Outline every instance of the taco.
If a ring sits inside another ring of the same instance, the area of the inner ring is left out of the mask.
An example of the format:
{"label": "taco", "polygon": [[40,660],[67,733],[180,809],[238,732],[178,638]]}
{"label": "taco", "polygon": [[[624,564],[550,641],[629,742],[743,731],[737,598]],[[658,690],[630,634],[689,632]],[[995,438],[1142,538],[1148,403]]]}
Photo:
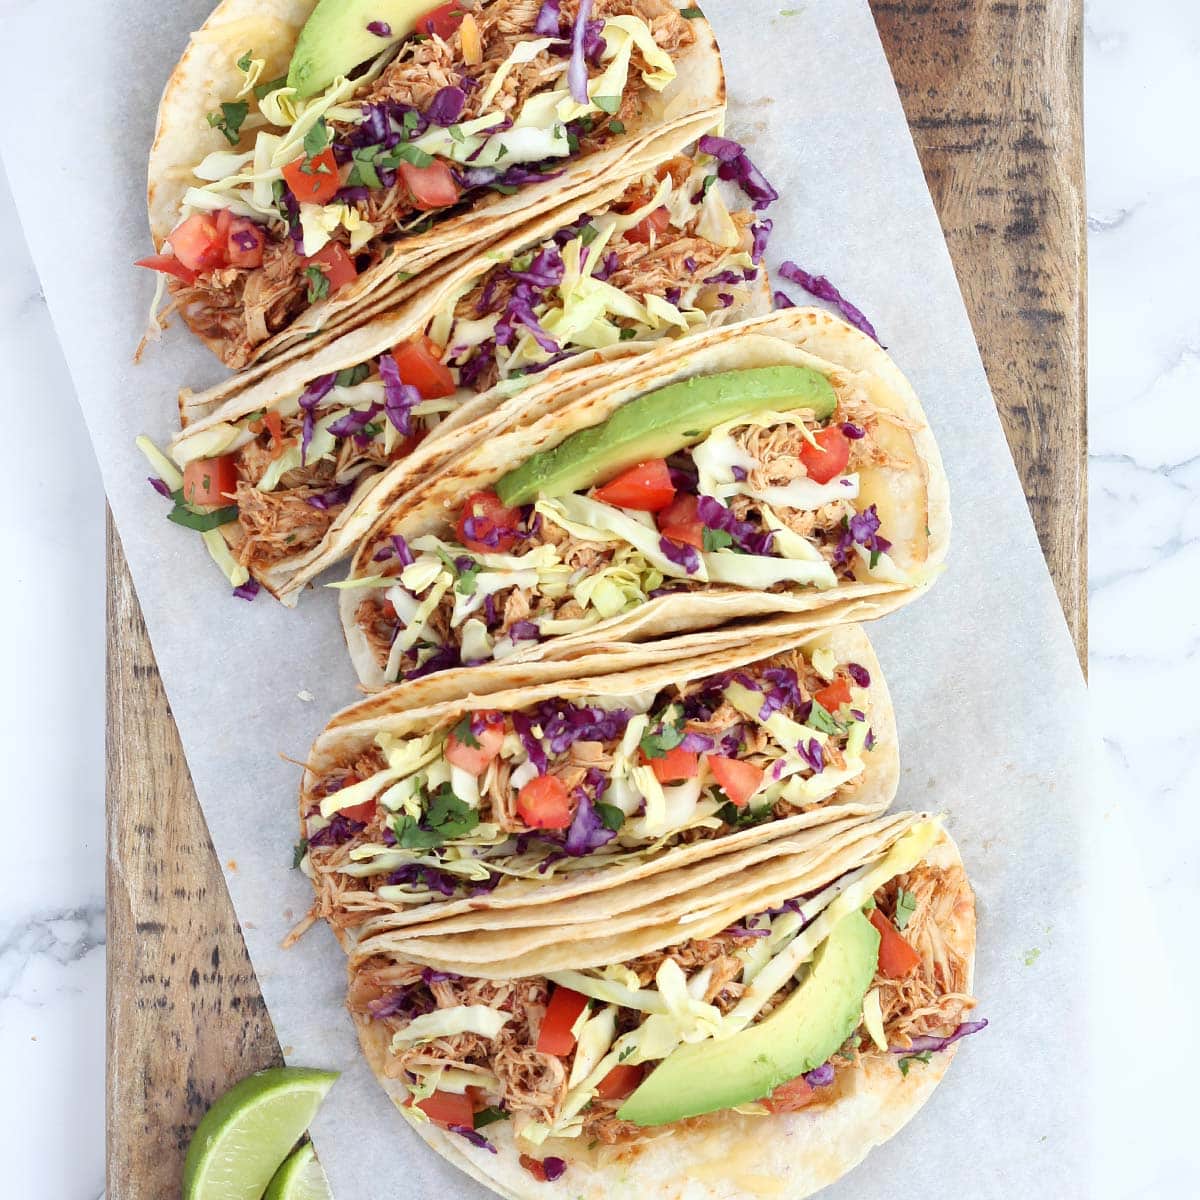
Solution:
{"label": "taco", "polygon": [[360,544],[341,594],[341,614],[351,656],[364,687],[376,688],[445,666],[498,659],[516,662],[570,656],[583,642],[644,639],[744,618],[789,617],[800,623],[830,605],[867,600],[876,615],[910,600],[938,573],[950,536],[946,481],[936,445],[913,390],[879,345],[838,319],[815,309],[794,309],[653,348],[580,397],[540,417],[476,439],[469,425],[455,435],[467,448],[437,475],[392,504]]}
{"label": "taco", "polygon": [[[761,258],[766,229],[748,209],[730,211],[719,187],[706,187],[714,162],[698,151],[599,190],[585,209],[561,210],[454,264],[414,298],[248,384],[239,377],[207,393],[185,393],[180,406],[184,429],[168,449],[184,473],[183,493],[225,511],[221,530],[235,564],[290,604],[308,580],[345,555],[389,505],[463,448],[457,440],[433,439],[481,417],[528,420],[594,387],[608,365],[640,352],[650,342],[768,310],[771,296]],[[579,355],[584,373],[568,379],[546,371]]]}
{"label": "taco", "polygon": [[[139,263],[161,273],[173,310],[228,365],[237,369],[350,319],[357,306],[398,293],[413,278],[448,257],[476,247],[649,162],[666,160],[722,120],[724,88],[719,52],[706,20],[665,0],[468,0],[434,9],[409,1],[223,0],[194,38],[164,91],[149,167],[149,220],[157,254]],[[775,193],[752,174],[745,185],[766,203]]]}
{"label": "taco", "polygon": [[555,965],[579,941],[473,971],[447,960],[432,966],[385,949],[385,938],[361,942],[351,963],[348,1001],[367,1060],[401,1113],[433,1149],[502,1196],[636,1197],[660,1192],[694,1199],[759,1195],[766,1180],[777,1195],[799,1200],[838,1179],[909,1121],[943,1076],[961,1040],[987,1024],[973,1015],[974,897],[957,851],[936,821],[910,816],[811,868],[798,859],[793,873],[742,904],[689,923],[605,939],[604,958],[579,968]]}
{"label": "taco", "polygon": [[543,903],[602,894],[604,907],[619,902],[622,884],[699,863],[842,818],[883,811],[893,798],[898,780],[898,747],[890,701],[878,662],[859,626],[833,627],[810,635],[724,644],[716,651],[681,659],[673,642],[641,647],[607,663],[610,674],[527,686],[518,667],[494,669],[509,687],[481,696],[470,671],[439,676],[439,688],[458,686],[458,698],[421,705],[422,680],[363,701],[335,717],[309,754],[300,799],[304,868],[317,892],[314,913],[345,933],[379,917],[374,929],[392,929],[490,910],[529,909],[536,925]]}

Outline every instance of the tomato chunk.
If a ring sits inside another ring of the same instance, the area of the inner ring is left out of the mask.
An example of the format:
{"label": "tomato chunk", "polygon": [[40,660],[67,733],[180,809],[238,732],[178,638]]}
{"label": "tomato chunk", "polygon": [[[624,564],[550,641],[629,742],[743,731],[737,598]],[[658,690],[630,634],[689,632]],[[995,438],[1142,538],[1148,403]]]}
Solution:
{"label": "tomato chunk", "polygon": [[183,488],[184,500],[190,504],[205,507],[221,507],[232,503],[237,487],[236,455],[228,454],[216,458],[195,460],[185,465]]}
{"label": "tomato chunk", "polygon": [[443,349],[424,334],[393,347],[392,354],[402,382],[415,387],[423,399],[435,399],[453,395],[457,389],[452,373],[442,361]]}
{"label": "tomato chunk", "polygon": [[917,953],[879,909],[875,908],[868,914],[871,922],[880,934],[879,961],[879,971],[886,977],[892,979],[904,978],[919,965],[920,958]]}
{"label": "tomato chunk", "polygon": [[731,803],[741,809],[761,786],[765,773],[752,763],[729,757],[708,754],[705,759],[716,781]]}
{"label": "tomato chunk", "polygon": [[196,271],[188,268],[175,255],[159,254],[137,259],[134,265],[173,276],[190,285],[196,281]]}
{"label": "tomato chunk", "polygon": [[425,1113],[433,1123],[446,1127],[453,1126],[474,1127],[474,1106],[470,1095],[447,1092],[438,1090],[425,1099],[416,1101],[415,1106]]}
{"label": "tomato chunk", "polygon": [[850,441],[838,426],[831,426],[817,432],[814,436],[820,450],[805,441],[798,455],[810,478],[818,483],[825,484],[844,471],[848,461],[850,449]]}
{"label": "tomato chunk", "polygon": [[632,1093],[641,1081],[643,1074],[642,1065],[618,1064],[597,1084],[597,1098],[608,1100],[625,1098]]}
{"label": "tomato chunk", "polygon": [[663,757],[649,758],[643,752],[642,759],[645,764],[650,766],[657,779],[664,784],[694,778],[699,770],[699,755],[695,752],[684,750],[679,746],[667,751]]}
{"label": "tomato chunk", "polygon": [[576,1043],[572,1028],[587,1004],[587,997],[571,989],[559,986],[552,993],[539,1033],[536,1048],[538,1052],[560,1056],[570,1053]]}
{"label": "tomato chunk", "polygon": [[329,284],[329,295],[333,294],[350,282],[357,278],[358,273],[354,260],[343,245],[336,242],[329,242],[316,254],[307,259],[307,263],[317,266],[325,276]]}
{"label": "tomato chunk", "polygon": [[552,775],[541,775],[525,784],[519,791],[517,799],[517,810],[523,821],[532,828],[563,829],[571,825],[572,815],[568,792],[561,780]]}
{"label": "tomato chunk", "polygon": [[657,514],[656,520],[661,534],[671,540],[690,545],[698,549],[703,549],[703,525],[698,516],[698,497],[690,494],[678,495],[671,504]]}
{"label": "tomato chunk", "polygon": [[368,824],[375,815],[377,805],[377,801],[373,798],[356,805],[339,810],[340,814],[350,820],[364,824]]}
{"label": "tomato chunk", "polygon": [[504,506],[494,492],[477,492],[469,496],[460,516],[457,528],[458,536],[466,548],[477,553],[496,552],[508,552],[517,541],[517,526],[520,520],[519,508]]}
{"label": "tomato chunk", "polygon": [[541,1161],[526,1154],[519,1154],[519,1164],[535,1178],[538,1182],[546,1182],[547,1180],[545,1169]]}
{"label": "tomato chunk", "polygon": [[341,187],[339,168],[332,148],[328,147],[310,159],[306,154],[281,169],[285,180],[298,202],[324,205],[332,200]]}
{"label": "tomato chunk", "polygon": [[499,752],[505,735],[502,715],[493,710],[476,711],[469,719],[471,731],[470,736],[461,741],[455,732],[451,732],[446,742],[445,757],[452,764],[475,775],[481,775]]}
{"label": "tomato chunk", "polygon": [[616,506],[640,511],[657,512],[667,508],[675,499],[675,489],[671,481],[669,469],[664,459],[658,458],[639,463],[597,489],[594,494],[596,499]]}
{"label": "tomato chunk", "polygon": [[798,1110],[804,1107],[814,1099],[815,1091],[802,1074],[776,1088],[763,1103],[766,1108],[773,1113],[784,1113]]}
{"label": "tomato chunk", "polygon": [[233,217],[227,236],[226,255],[228,264],[233,267],[243,269],[253,269],[261,266],[264,258],[265,232],[262,227],[252,220],[242,217]]}
{"label": "tomato chunk", "polygon": [[645,244],[649,244],[655,241],[669,228],[670,222],[669,210],[665,207],[661,207],[654,210],[624,234],[626,240]]}
{"label": "tomato chunk", "polygon": [[813,699],[828,711],[834,714],[841,705],[850,703],[852,697],[848,681],[843,677],[836,680],[831,684],[817,691],[814,695]]}
{"label": "tomato chunk", "polygon": [[219,228],[217,214],[196,213],[186,219],[169,234],[166,240],[170,245],[177,259],[189,270],[203,272],[225,265],[226,238]]}
{"label": "tomato chunk", "polygon": [[465,12],[459,0],[452,1],[436,7],[417,19],[416,28],[419,33],[436,35],[444,40],[449,38],[461,23]]}
{"label": "tomato chunk", "polygon": [[414,207],[421,211],[431,211],[449,207],[457,203],[460,193],[459,187],[447,163],[441,160],[435,160],[424,167],[405,162],[399,163],[399,172],[404,184],[411,196]]}

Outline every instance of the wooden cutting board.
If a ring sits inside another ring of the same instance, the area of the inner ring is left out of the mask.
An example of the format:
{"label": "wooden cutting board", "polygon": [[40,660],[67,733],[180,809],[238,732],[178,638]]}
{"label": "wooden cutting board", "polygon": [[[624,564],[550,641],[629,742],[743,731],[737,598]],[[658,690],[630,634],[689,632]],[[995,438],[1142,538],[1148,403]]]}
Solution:
{"label": "wooden cutting board", "polygon": [[[1081,1],[873,0],[872,5],[953,259],[1029,504],[1081,661],[1086,657],[1086,576],[1085,255],[1081,94]],[[211,1101],[244,1074],[282,1059],[198,805],[115,529],[108,530],[108,1174],[108,1200],[164,1200],[178,1194],[182,1159],[191,1132]]]}

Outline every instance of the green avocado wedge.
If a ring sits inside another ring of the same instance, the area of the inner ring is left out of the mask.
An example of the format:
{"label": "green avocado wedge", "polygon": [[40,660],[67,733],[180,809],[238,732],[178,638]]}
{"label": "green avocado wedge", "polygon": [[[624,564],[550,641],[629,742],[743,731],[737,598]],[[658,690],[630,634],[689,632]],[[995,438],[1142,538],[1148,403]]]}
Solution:
{"label": "green avocado wedge", "polygon": [[727,1038],[682,1045],[657,1066],[617,1112],[618,1118],[643,1126],[656,1126],[766,1098],[779,1086],[827,1062],[859,1025],[864,997],[874,977],[878,959],[879,935],[863,912],[855,910],[839,921],[815,954],[811,969],[799,987],[765,1020]]}
{"label": "green avocado wedge", "polygon": [[575,433],[551,450],[540,452],[500,479],[495,488],[504,505],[514,506],[573,493],[609,479],[640,462],[668,456],[703,440],[713,428],[734,419],[764,411],[812,410],[818,420],[826,420],[836,408],[836,394],[826,377],[808,367],[772,366],[729,371],[688,379],[639,396],[620,407],[603,423]]}
{"label": "green avocado wedge", "polygon": [[[428,0],[319,0],[300,32],[288,71],[287,85],[295,88],[301,97],[308,98],[325,90],[333,81],[412,33],[419,18],[429,12],[432,6]],[[370,29],[371,24],[381,30],[378,35]]]}

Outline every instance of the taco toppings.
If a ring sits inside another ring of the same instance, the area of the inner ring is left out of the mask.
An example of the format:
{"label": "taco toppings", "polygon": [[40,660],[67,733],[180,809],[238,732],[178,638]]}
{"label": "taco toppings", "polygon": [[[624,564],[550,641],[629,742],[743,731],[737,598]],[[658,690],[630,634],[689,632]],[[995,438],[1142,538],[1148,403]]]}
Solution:
{"label": "taco toppings", "polygon": [[[196,164],[177,222],[157,254],[139,262],[167,278],[172,305],[195,332],[216,345],[228,366],[243,367],[259,347],[309,306],[335,294],[384,260],[392,243],[424,231],[465,205],[556,179],[570,162],[636,130],[648,99],[676,79],[676,58],[695,38],[690,22],[663,0],[566,0],[550,6],[523,0],[473,0],[431,11],[406,37],[383,21],[377,36],[354,15],[359,6],[319,5],[299,41],[289,76],[265,80],[265,60],[248,48],[236,61],[244,82],[208,118],[229,144]],[[332,62],[337,74],[315,92],[329,73],[329,44],[368,56],[358,62]]]}
{"label": "taco toppings", "polygon": [[[962,866],[940,844],[936,822],[918,822],[882,856],[837,877],[817,890],[741,919],[723,930],[608,966],[511,979],[471,979],[372,952],[368,943],[352,976],[348,1005],[365,1026],[388,1037],[382,1072],[409,1088],[406,1111],[413,1119],[473,1129],[506,1120],[517,1149],[539,1161],[591,1143],[626,1144],[703,1115],[731,1110],[763,1118],[800,1109],[819,1111],[855,1091],[858,1072],[939,1070],[932,1060],[987,1023],[972,1019],[971,968],[974,940],[974,899]],[[903,968],[898,970],[890,943],[905,947]]]}
{"label": "taco toppings", "polygon": [[355,605],[355,625],[384,681],[403,680],[447,666],[501,659],[532,643],[584,631],[662,595],[720,586],[761,591],[830,590],[857,579],[906,584],[910,579],[895,561],[875,503],[863,502],[862,474],[892,465],[876,429],[903,420],[852,389],[835,390],[825,376],[806,366],[756,367],[692,378],[636,397],[599,425],[582,430],[510,471],[492,489],[464,496],[452,534],[414,537],[408,556],[381,555],[366,574],[360,562],[350,586],[367,592]]}
{"label": "taco toppings", "polygon": [[353,925],[381,908],[399,910],[451,898],[485,894],[512,878],[542,880],[588,867],[625,862],[854,799],[864,781],[874,745],[870,672],[859,663],[845,662],[818,642],[737,669],[634,694],[551,699],[508,711],[474,706],[413,737],[378,732],[370,745],[358,742],[310,774],[302,801],[307,871],[318,891],[318,911],[336,924]]}

